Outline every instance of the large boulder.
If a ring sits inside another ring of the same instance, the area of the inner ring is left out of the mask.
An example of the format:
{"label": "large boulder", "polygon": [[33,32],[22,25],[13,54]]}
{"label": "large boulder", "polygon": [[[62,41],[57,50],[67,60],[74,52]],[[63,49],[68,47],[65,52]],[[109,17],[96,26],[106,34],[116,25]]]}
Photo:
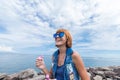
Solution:
{"label": "large boulder", "polygon": [[108,67],[98,67],[97,70],[102,71],[111,71],[112,69]]}
{"label": "large boulder", "polygon": [[119,77],[120,75],[120,67],[117,68],[112,71],[116,73],[117,73]]}
{"label": "large boulder", "polygon": [[6,73],[0,73],[0,80],[4,79],[7,75]]}
{"label": "large boulder", "polygon": [[2,80],[19,80],[18,75],[19,74],[16,73],[8,75]]}
{"label": "large boulder", "polygon": [[97,76],[93,77],[93,80],[102,80],[103,79],[102,76],[96,75]]}
{"label": "large boulder", "polygon": [[6,76],[2,79],[0,79],[1,80],[27,80],[31,78],[37,77],[38,76],[37,72],[33,69],[28,69],[24,70],[18,73],[11,74]]}
{"label": "large boulder", "polygon": [[105,71],[104,73],[107,78],[111,78],[117,75],[118,74],[112,71]]}
{"label": "large boulder", "polygon": [[18,74],[18,78],[21,79],[28,79],[38,76],[37,72],[33,69],[29,69],[22,71],[19,73]]}
{"label": "large boulder", "polygon": [[87,71],[91,74],[90,78],[92,79],[90,80],[102,80],[100,79],[105,80],[120,80],[120,66],[110,66],[108,67],[99,67],[87,68]]}

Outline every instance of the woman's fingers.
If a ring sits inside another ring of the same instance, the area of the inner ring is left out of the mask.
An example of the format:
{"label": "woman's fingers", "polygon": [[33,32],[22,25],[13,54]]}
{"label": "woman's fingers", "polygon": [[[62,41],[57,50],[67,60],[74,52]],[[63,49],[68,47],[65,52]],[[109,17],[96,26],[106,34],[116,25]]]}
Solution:
{"label": "woman's fingers", "polygon": [[36,59],[36,66],[44,65],[43,59]]}
{"label": "woman's fingers", "polygon": [[36,61],[36,67],[41,68],[39,69],[44,69],[45,67],[43,56],[42,58],[41,56],[37,58]]}

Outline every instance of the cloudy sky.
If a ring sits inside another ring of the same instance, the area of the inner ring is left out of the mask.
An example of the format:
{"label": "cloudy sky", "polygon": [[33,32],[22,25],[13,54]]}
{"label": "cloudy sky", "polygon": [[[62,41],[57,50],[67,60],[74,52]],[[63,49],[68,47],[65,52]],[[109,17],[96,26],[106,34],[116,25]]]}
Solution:
{"label": "cloudy sky", "polygon": [[54,43],[53,35],[57,29],[62,28],[68,29],[72,35],[73,39],[73,49],[76,50],[82,54],[91,52],[92,53],[120,53],[120,5],[120,0],[2,0],[0,3],[0,52],[6,52],[25,53],[46,54],[50,54],[56,50]]}

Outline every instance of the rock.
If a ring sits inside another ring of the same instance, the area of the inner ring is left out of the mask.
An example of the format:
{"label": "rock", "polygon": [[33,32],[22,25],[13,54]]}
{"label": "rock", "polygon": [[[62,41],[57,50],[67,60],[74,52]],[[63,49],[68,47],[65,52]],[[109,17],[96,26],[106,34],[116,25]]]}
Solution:
{"label": "rock", "polygon": [[45,80],[45,75],[39,75],[39,76],[29,79],[30,80]]}
{"label": "rock", "polygon": [[87,72],[88,76],[93,76],[88,72]]}
{"label": "rock", "polygon": [[108,80],[112,80],[114,79],[108,78],[106,79]]}
{"label": "rock", "polygon": [[90,80],[95,80],[96,79],[97,80],[97,78],[101,79],[101,76],[103,80],[108,80],[106,79],[111,80],[120,80],[120,66],[110,66],[108,67],[97,67],[91,68],[87,68],[87,71],[91,74],[90,78],[92,79]]}
{"label": "rock", "polygon": [[13,73],[15,74],[8,75],[3,79],[6,80],[18,80],[19,78],[18,79],[18,74],[17,73]]}
{"label": "rock", "polygon": [[119,77],[120,75],[120,68],[117,68],[112,71],[118,74]]}
{"label": "rock", "polygon": [[114,76],[114,79],[119,80],[120,80],[120,76]]}
{"label": "rock", "polygon": [[104,75],[104,72],[102,71],[96,71],[96,75]]}
{"label": "rock", "polygon": [[104,79],[105,77],[104,71],[97,71],[96,70],[95,75],[99,75],[103,77]]}
{"label": "rock", "polygon": [[97,71],[93,68],[89,68],[87,71],[91,74],[91,77],[95,77],[95,72]]}
{"label": "rock", "polygon": [[102,71],[110,71],[112,70],[108,67],[98,67],[97,70]]}
{"label": "rock", "polygon": [[32,78],[38,76],[37,72],[33,69],[29,69],[22,71],[18,74],[18,78],[21,79],[27,79]]}
{"label": "rock", "polygon": [[7,76],[7,74],[5,73],[0,73],[0,80],[1,80]]}
{"label": "rock", "polygon": [[38,76],[36,71],[33,69],[28,69],[23,71],[22,71],[18,73],[10,74],[12,75],[8,75],[2,80],[27,80],[31,78],[37,77]]}
{"label": "rock", "polygon": [[[92,67],[87,68],[88,75],[89,75],[91,80],[120,80],[120,66],[112,66],[108,67],[96,67],[90,68]],[[20,72],[8,75],[4,73],[0,73],[0,80],[44,80],[45,78],[45,74],[44,76],[43,72],[41,72],[37,73],[34,69],[27,69],[25,70],[24,70]]]}
{"label": "rock", "polygon": [[96,76],[92,78],[95,80],[102,80],[103,78],[101,76],[97,75]]}
{"label": "rock", "polygon": [[112,71],[105,71],[104,73],[107,78],[115,77],[114,76],[118,73],[116,73]]}

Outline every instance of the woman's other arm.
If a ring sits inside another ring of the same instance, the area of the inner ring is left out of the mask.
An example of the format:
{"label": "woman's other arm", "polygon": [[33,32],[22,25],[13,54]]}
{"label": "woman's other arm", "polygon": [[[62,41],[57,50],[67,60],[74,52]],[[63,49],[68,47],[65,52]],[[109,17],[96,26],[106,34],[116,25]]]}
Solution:
{"label": "woman's other arm", "polygon": [[81,78],[81,80],[90,80],[90,78],[88,74],[87,73],[86,69],[82,60],[80,56],[77,52],[73,52],[72,58],[76,68],[77,68],[77,70]]}

